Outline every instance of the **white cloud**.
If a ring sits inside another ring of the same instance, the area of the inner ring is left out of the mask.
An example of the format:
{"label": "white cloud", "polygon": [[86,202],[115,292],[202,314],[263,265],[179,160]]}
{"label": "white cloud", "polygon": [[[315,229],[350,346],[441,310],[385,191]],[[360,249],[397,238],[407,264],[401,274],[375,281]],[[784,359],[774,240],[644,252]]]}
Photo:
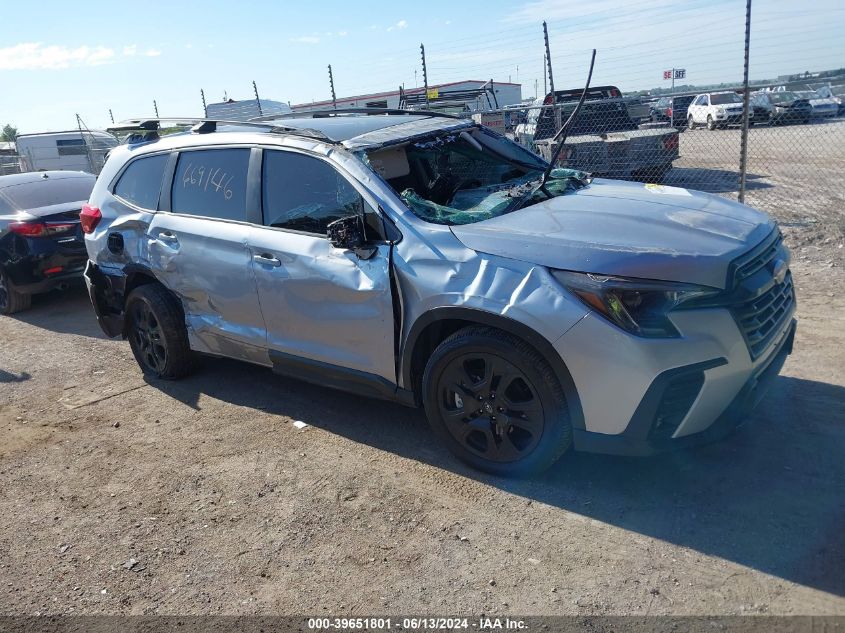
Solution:
{"label": "white cloud", "polygon": [[348,33],[348,32],[344,30],[345,31],[339,31],[338,34],[339,36],[343,37],[347,35]]}
{"label": "white cloud", "polygon": [[316,36],[298,36],[300,37],[291,38],[290,41],[295,43],[316,44],[320,43],[320,38]]}
{"label": "white cloud", "polygon": [[0,70],[64,69],[73,66],[95,66],[110,63],[116,55],[112,49],[101,46],[94,47],[82,46],[75,48],[54,45],[45,46],[41,43],[23,43],[0,49]]}
{"label": "white cloud", "polygon": [[123,47],[122,54],[125,56],[133,56],[136,54],[137,50],[137,45],[133,44],[131,45]]}
{"label": "white cloud", "polygon": [[161,50],[157,49],[147,49],[149,50],[145,51],[144,55],[148,57],[157,57],[161,55],[162,54]]}
{"label": "white cloud", "polygon": [[406,20],[402,19],[395,24],[387,28],[388,33],[389,32],[395,30],[399,30],[407,28],[408,24]]}

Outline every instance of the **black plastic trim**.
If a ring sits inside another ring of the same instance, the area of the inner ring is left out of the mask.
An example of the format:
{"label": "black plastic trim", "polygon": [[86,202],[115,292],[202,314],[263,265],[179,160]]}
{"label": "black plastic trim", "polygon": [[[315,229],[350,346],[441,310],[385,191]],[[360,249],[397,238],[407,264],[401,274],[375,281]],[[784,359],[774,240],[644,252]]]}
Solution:
{"label": "black plastic trim", "polygon": [[394,383],[380,376],[315,360],[304,358],[270,349],[269,356],[273,366],[273,371],[279,374],[314,384],[357,394],[396,402],[411,407],[416,406],[412,392],[400,388]]}
{"label": "black plastic trim", "polygon": [[569,407],[570,421],[574,429],[585,429],[584,415],[576,387],[568,369],[558,353],[547,339],[528,326],[507,317],[472,308],[445,306],[430,310],[419,317],[410,329],[401,351],[401,369],[402,383],[407,390],[412,383],[412,363],[413,351],[422,332],[430,325],[438,321],[453,320],[462,320],[500,329],[515,335],[536,349],[549,363],[560,381]]}

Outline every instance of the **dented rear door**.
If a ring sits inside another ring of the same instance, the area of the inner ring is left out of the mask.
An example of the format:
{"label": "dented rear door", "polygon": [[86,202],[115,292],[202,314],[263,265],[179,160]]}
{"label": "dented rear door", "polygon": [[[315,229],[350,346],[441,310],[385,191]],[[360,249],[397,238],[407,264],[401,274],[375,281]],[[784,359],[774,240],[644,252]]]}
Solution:
{"label": "dented rear door", "polygon": [[163,202],[164,211],[155,215],[148,228],[150,263],[156,275],[182,301],[192,349],[264,364],[269,364],[266,352],[266,335],[260,309],[247,239],[249,229],[248,177],[251,151],[247,148],[202,149],[179,152],[170,193]]}

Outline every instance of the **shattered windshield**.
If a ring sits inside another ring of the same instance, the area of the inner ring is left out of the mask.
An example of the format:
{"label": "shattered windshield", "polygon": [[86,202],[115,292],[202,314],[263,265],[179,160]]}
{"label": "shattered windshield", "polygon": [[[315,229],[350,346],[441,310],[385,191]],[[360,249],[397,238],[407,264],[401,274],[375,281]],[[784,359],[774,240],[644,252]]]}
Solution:
{"label": "shattered windshield", "polygon": [[575,170],[553,169],[542,193],[538,189],[546,164],[535,155],[512,142],[485,132],[478,127],[462,131],[437,135],[406,144],[372,150],[366,153],[366,160],[393,188],[415,215],[428,222],[450,225],[469,224],[496,217],[552,196],[562,195],[589,183],[589,175]]}

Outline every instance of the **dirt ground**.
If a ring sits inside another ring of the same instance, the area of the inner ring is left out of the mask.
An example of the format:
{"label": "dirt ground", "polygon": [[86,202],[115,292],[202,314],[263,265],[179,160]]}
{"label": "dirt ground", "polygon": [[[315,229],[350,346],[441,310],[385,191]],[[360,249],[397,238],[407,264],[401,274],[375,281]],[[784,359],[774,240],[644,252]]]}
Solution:
{"label": "dirt ground", "polygon": [[206,360],[199,374],[180,382],[144,381],[126,343],[103,338],[82,287],[37,298],[31,310],[0,322],[0,612],[7,614],[484,614],[845,614],[845,308],[840,207],[818,220],[831,230],[820,240],[815,224],[784,227],[793,251],[800,320],[794,351],[772,391],[748,425],[719,444],[642,460],[571,453],[541,478],[518,482],[487,476],[464,467],[433,440],[421,412],[281,378],[264,369],[222,360]]}

